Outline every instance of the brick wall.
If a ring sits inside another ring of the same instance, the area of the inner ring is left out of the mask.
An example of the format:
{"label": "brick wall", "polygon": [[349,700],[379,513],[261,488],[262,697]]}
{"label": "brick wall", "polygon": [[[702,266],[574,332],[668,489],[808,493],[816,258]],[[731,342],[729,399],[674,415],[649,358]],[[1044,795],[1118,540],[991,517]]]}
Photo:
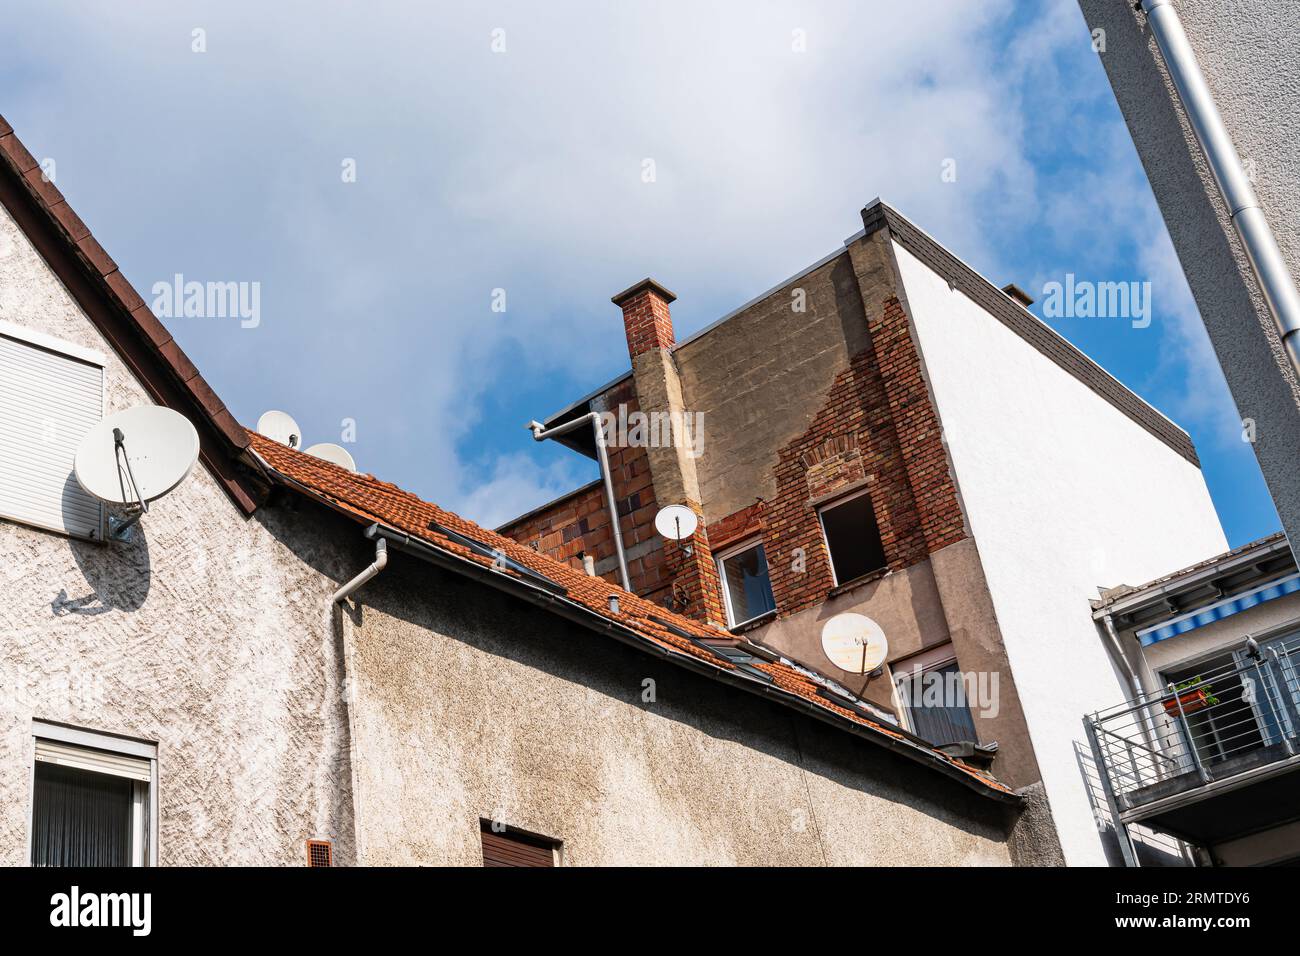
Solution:
{"label": "brick wall", "polygon": [[[603,484],[598,482],[552,504],[546,509],[499,529],[500,533],[532,547],[549,556],[581,569],[583,555],[592,555],[598,574],[616,585],[620,583],[615,549]],[[669,596],[673,576],[667,569],[662,544],[654,531],[653,520],[658,509],[646,449],[639,447],[611,447],[607,450],[632,588],[638,594],[661,603]],[[629,414],[639,408],[630,381],[614,387],[603,398],[611,409],[625,403]]]}
{"label": "brick wall", "polygon": [[816,506],[837,495],[865,488],[870,494],[889,569],[900,570],[926,559],[929,554],[966,536],[937,421],[902,306],[894,297],[869,319],[872,347],[853,356],[849,368],[839,374],[810,428],[780,451],[776,472],[778,492],[773,500],[758,502],[713,524],[722,534],[714,539],[732,543],[755,531],[761,531],[778,612],[783,617],[823,601],[835,584]]}
{"label": "brick wall", "polygon": [[883,311],[869,323],[875,353],[887,391],[913,497],[919,512],[926,553],[932,553],[967,536],[939,424],[922,371],[919,355],[912,340],[907,315],[896,297],[885,300]]}

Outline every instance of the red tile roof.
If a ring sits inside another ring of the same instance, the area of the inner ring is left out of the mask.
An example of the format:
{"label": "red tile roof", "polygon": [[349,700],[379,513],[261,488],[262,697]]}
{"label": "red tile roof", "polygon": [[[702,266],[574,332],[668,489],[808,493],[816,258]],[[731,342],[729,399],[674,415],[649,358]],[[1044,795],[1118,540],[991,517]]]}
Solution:
{"label": "red tile roof", "polygon": [[[689,658],[719,672],[737,672],[735,664],[677,632],[685,633],[700,641],[735,643],[734,635],[674,613],[598,577],[592,577],[370,475],[350,472],[338,466],[287,447],[249,430],[251,448],[274,476],[289,487],[315,498],[367,525],[374,523],[405,534],[439,550],[528,583],[527,578],[429,527],[432,523],[494,549],[512,561],[559,584],[567,590],[567,599],[590,613],[625,628],[667,652],[669,657]],[[953,772],[966,784],[991,796],[1010,797],[1014,792],[991,776],[895,729],[826,698],[810,676],[788,664],[760,659],[750,665],[770,676],[778,689],[815,708],[817,715],[875,737],[912,757]],[[618,613],[610,611],[609,596],[618,595]]]}

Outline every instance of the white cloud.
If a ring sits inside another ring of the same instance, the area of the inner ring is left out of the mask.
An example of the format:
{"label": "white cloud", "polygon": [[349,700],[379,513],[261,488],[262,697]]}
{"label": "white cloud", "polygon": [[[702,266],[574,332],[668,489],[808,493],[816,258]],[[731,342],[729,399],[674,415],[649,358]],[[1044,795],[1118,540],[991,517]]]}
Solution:
{"label": "white cloud", "polygon": [[[469,6],[379,3],[40,5],[7,28],[0,55],[16,78],[9,116],[26,140],[57,150],[62,185],[138,286],[170,273],[263,281],[263,324],[255,335],[207,325],[172,329],[243,421],[274,405],[297,413],[312,440],[331,440],[341,417],[356,418],[361,466],[488,523],[557,492],[566,466],[537,470],[518,424],[483,417],[504,393],[549,382],[595,384],[626,360],[612,293],[649,273],[676,290],[679,333],[690,332],[826,252],[859,227],[858,210],[881,194],[973,262],[991,257],[989,229],[1038,214],[1038,185],[1025,146],[1018,85],[1031,73],[1043,85],[1063,82],[1046,63],[1061,44],[1088,40],[1077,8],[1060,0],[1013,40],[1000,25],[1012,4],[929,2],[863,4],[845,2],[592,4],[552,1]],[[490,313],[489,295],[505,287],[510,311]],[[344,157],[357,159],[357,184],[339,182]],[[208,53],[189,51],[194,26],[206,28]],[[507,53],[490,52],[491,29],[506,29]],[[958,182],[941,183],[941,163],[956,159]],[[659,179],[641,182],[641,162],[653,157]],[[791,50],[794,29],[806,30],[807,53]],[[465,450],[483,443],[498,451],[499,461]],[[556,394],[538,415],[576,396]]]}

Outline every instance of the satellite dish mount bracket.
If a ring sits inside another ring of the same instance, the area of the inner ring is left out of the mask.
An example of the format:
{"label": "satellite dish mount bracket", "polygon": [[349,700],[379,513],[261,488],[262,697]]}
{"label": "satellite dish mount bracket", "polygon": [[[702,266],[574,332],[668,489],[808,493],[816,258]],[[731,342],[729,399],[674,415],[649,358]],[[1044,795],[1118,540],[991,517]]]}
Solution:
{"label": "satellite dish mount bracket", "polygon": [[132,536],[132,528],[148,510],[148,503],[143,499],[133,474],[129,456],[126,451],[124,443],[124,435],[120,428],[114,428],[113,432],[115,456],[119,464],[119,475],[124,464],[131,491],[136,496],[136,502],[125,507],[123,515],[109,515],[109,536],[113,541],[129,541]]}

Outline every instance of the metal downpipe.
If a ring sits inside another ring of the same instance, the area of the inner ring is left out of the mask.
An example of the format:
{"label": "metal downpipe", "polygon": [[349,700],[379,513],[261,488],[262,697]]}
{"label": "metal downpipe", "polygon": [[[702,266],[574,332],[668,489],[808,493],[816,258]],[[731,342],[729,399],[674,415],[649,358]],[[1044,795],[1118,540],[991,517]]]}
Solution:
{"label": "metal downpipe", "polygon": [[1274,322],[1293,370],[1300,378],[1300,295],[1238,155],[1171,0],[1142,0],[1142,7],[1194,133],[1221,192]]}
{"label": "metal downpipe", "polygon": [[594,411],[566,423],[548,429],[535,420],[525,424],[537,442],[573,431],[589,421],[592,425],[610,518],[621,581],[625,591],[632,592],[625,554],[615,494],[604,435],[599,414]]}

